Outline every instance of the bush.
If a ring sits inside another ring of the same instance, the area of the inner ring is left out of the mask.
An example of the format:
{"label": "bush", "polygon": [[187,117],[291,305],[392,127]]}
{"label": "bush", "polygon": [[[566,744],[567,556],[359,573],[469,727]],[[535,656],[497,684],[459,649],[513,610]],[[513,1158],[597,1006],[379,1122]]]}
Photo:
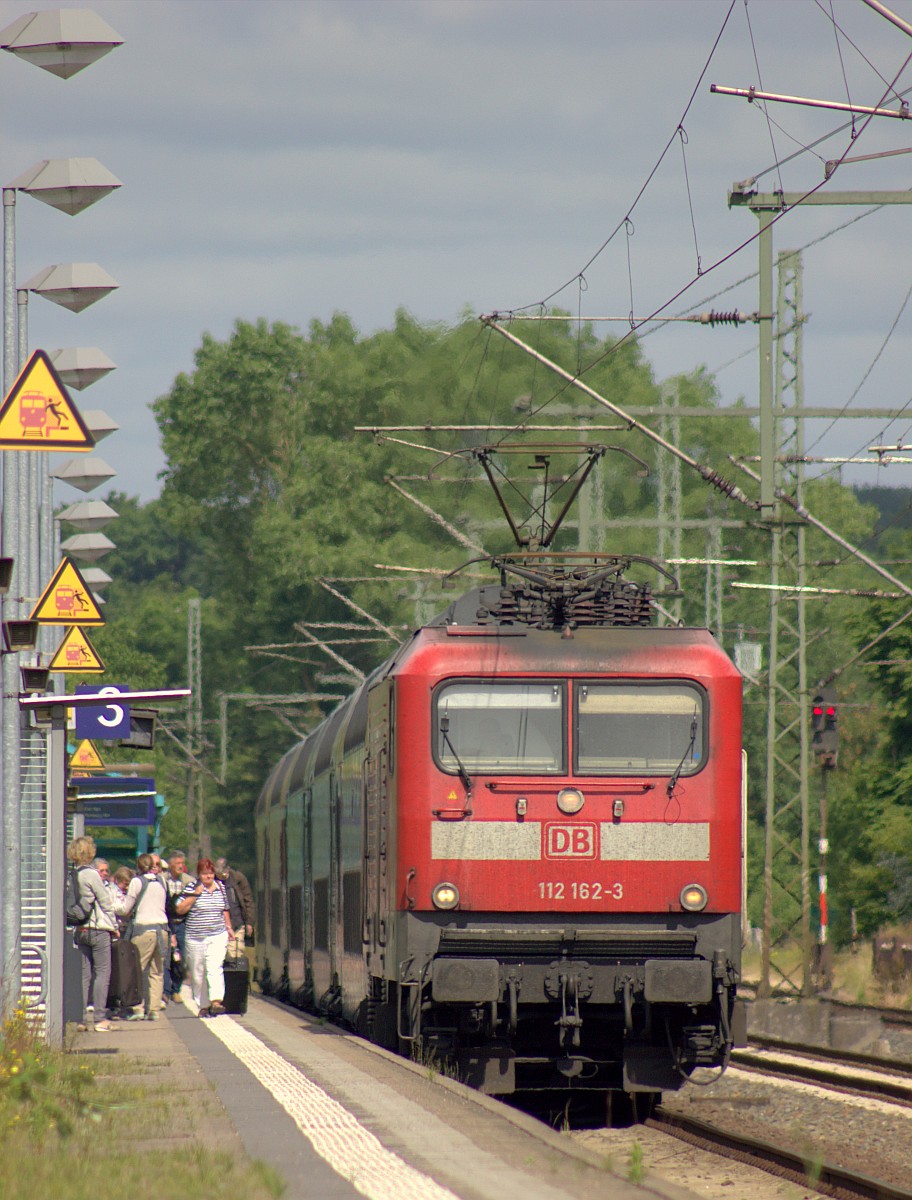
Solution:
{"label": "bush", "polygon": [[26,1000],[20,999],[13,1014],[0,1026],[0,1128],[9,1131],[25,1128],[33,1140],[40,1142],[51,1136],[69,1137],[80,1118],[99,1119],[97,1108],[88,1101],[88,1094],[93,1085],[93,1074],[87,1066],[70,1064],[65,1054],[51,1050],[43,1043],[35,1015],[29,1013]]}

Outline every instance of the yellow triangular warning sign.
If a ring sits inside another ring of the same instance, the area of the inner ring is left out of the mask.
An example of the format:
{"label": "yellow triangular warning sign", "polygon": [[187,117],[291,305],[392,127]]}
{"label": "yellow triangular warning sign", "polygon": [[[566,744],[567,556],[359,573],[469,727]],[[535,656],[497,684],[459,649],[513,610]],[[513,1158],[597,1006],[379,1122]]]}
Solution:
{"label": "yellow triangular warning sign", "polygon": [[49,666],[50,672],[102,673],[105,669],[104,664],[84,632],[77,626],[72,626],[67,630],[63,640],[54,655]]}
{"label": "yellow triangular warning sign", "polygon": [[43,350],[36,350],[16,380],[0,407],[0,448],[15,449],[90,451],[95,445],[95,439],[84,423],[51,361]]}
{"label": "yellow triangular warning sign", "polygon": [[79,744],[70,759],[70,766],[71,772],[75,770],[84,772],[105,771],[105,765],[93,742],[85,738]]}
{"label": "yellow triangular warning sign", "polygon": [[28,618],[49,625],[100,626],[105,623],[88,587],[72,560],[64,558],[56,570],[55,574]]}

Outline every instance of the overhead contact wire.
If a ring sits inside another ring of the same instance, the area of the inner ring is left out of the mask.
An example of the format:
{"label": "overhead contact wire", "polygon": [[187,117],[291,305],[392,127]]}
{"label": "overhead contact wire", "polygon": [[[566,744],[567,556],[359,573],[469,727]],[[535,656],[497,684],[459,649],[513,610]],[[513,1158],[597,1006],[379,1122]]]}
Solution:
{"label": "overhead contact wire", "polygon": [[[841,68],[846,97],[850,105],[852,101],[842,50],[840,38],[840,28],[835,19],[835,15],[833,7],[833,0],[829,1],[829,15],[833,28],[834,38]],[[855,115],[853,112],[852,117],[852,121],[853,141],[855,134]]]}
{"label": "overhead contact wire", "polygon": [[[868,57],[836,20],[833,12],[831,0],[829,11],[825,9],[821,0],[813,0],[817,6],[831,22],[837,35],[837,45],[839,36],[850,45],[864,62],[888,89],[892,89],[894,98],[901,102],[903,94],[897,92]],[[854,114],[850,124],[854,124]],[[840,59],[842,62],[842,56],[840,51]]]}
{"label": "overhead contact wire", "polygon": [[[614,353],[636,332],[640,325],[657,317],[695,284],[700,277],[695,277],[686,283],[650,314],[639,321],[635,327],[618,339],[615,344],[591,362],[587,370],[604,360],[609,354]],[[822,179],[819,183],[802,194],[794,205],[775,214],[766,225],[766,230],[779,223],[783,218],[824,187],[829,179]],[[732,259],[744,249],[758,240],[761,235],[759,230],[715,261],[703,274],[708,274]],[[856,138],[861,137],[875,115],[869,114],[856,134]],[[834,160],[834,173],[848,154],[851,143],[844,150],[838,159]],[[894,79],[898,79],[912,59],[912,52],[903,62]],[[885,93],[876,107],[881,107],[887,97]]]}
{"label": "overhead contact wire", "polygon": [[689,180],[686,155],[687,134],[683,124],[679,124],[678,131],[681,148],[683,170],[694,241],[696,264],[696,274],[700,276],[702,271],[693,201]]}
{"label": "overhead contact wire", "polygon": [[[751,23],[748,0],[744,0],[744,14],[760,87],[760,91],[765,91],[762,80],[762,75]],[[775,142],[772,124],[767,104],[764,100],[760,105],[767,123],[767,131],[769,135],[774,159],[778,159],[778,153]],[[781,173],[781,168],[778,173],[779,179],[779,190],[784,191]]]}
{"label": "overhead contact wire", "polygon": [[[846,412],[863,387],[890,341],[905,310],[912,295],[912,285],[910,285],[903,300],[899,310],[889,330],[864,374],[849,398],[845,402],[841,411],[842,415]],[[837,418],[832,418],[827,426],[807,448],[808,452],[813,449],[832,428]],[[906,410],[912,401],[907,401],[900,410],[900,414]]]}
{"label": "overhead contact wire", "polygon": [[516,312],[528,310],[537,304],[546,305],[569,286],[581,275],[585,274],[613,240],[632,214],[667,155],[677,135],[677,129],[685,120],[708,70],[730,19],[736,0],[730,0],[729,6],[711,49],[676,127],[636,195],[626,213],[599,247],[579,270],[565,282],[539,301],[521,306],[511,310]]}

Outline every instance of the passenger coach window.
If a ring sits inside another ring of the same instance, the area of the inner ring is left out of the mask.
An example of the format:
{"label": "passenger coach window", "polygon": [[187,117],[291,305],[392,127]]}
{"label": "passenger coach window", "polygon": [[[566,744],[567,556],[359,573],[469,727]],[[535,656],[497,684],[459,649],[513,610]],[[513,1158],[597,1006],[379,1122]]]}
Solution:
{"label": "passenger coach window", "polygon": [[693,774],[702,766],[704,755],[704,693],[693,685],[600,684],[577,684],[576,691],[576,771],[581,774],[671,774],[681,764],[681,775]]}
{"label": "passenger coach window", "polygon": [[564,772],[564,689],[562,685],[547,683],[477,683],[447,683],[437,693],[435,709],[435,742],[437,762],[444,770],[455,773],[462,767],[469,773],[535,773]]}

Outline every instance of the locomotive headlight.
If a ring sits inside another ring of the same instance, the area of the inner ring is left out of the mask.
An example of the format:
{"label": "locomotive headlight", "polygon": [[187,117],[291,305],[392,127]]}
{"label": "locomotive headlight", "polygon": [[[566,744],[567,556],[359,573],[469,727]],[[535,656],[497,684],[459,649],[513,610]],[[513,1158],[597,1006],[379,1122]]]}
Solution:
{"label": "locomotive headlight", "polygon": [[447,882],[443,882],[436,885],[432,892],[432,901],[435,907],[442,910],[453,910],[459,905],[459,893],[456,886]]}
{"label": "locomotive headlight", "polygon": [[577,789],[573,788],[565,788],[560,791],[557,796],[557,805],[561,812],[570,815],[578,813],[583,807],[585,800],[583,793]]}
{"label": "locomotive headlight", "polygon": [[688,911],[695,912],[701,911],[705,908],[708,901],[708,896],[704,886],[697,884],[685,885],[680,894],[680,902],[683,908]]}

